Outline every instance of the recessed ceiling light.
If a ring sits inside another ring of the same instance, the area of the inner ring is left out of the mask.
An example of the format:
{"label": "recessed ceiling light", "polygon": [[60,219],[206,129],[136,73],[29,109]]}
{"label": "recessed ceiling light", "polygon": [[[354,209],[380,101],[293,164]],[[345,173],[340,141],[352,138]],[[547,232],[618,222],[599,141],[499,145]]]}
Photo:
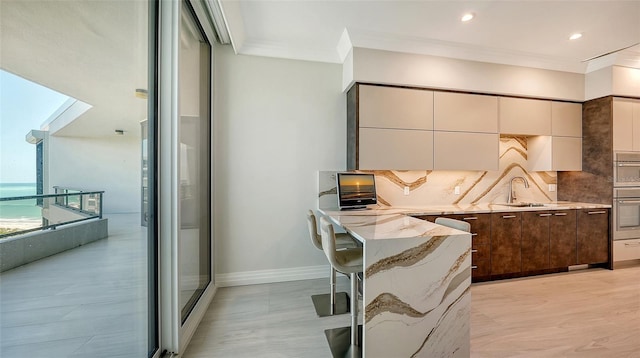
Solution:
{"label": "recessed ceiling light", "polygon": [[463,22],[467,22],[473,19],[475,15],[472,13],[466,13],[461,17],[461,21]]}
{"label": "recessed ceiling light", "polygon": [[580,38],[582,37],[582,33],[575,33],[571,35],[570,35],[569,39],[571,40],[575,40]]}

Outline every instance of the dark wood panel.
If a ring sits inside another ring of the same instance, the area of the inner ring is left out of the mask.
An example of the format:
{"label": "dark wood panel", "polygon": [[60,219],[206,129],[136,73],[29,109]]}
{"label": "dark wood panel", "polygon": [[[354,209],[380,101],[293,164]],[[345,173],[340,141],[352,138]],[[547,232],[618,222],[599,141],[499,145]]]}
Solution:
{"label": "dark wood panel", "polygon": [[475,283],[478,279],[485,278],[487,281],[490,277],[490,269],[491,269],[489,260],[479,260],[472,264],[472,279]]}
{"label": "dark wood panel", "polygon": [[491,214],[491,275],[496,275],[520,272],[521,268],[521,213],[495,213]]}
{"label": "dark wood panel", "polygon": [[451,215],[452,218],[459,220],[465,221],[469,223],[471,227],[472,239],[472,243],[475,248],[478,245],[490,245],[491,233],[491,218],[490,214],[485,214],[481,213],[479,214],[475,214]]}
{"label": "dark wood panel", "polygon": [[582,209],[577,211],[577,258],[578,264],[592,264],[608,262],[609,256],[609,209]]}
{"label": "dark wood panel", "polygon": [[576,210],[553,211],[554,216],[550,218],[550,268],[568,267],[577,264],[577,221]]}
{"label": "dark wood panel", "polygon": [[358,141],[359,137],[358,110],[358,85],[354,85],[347,91],[347,170],[353,170],[358,169],[358,161],[359,163],[358,152],[359,145]]}
{"label": "dark wood panel", "polygon": [[489,261],[490,259],[490,245],[486,244],[488,245],[476,245],[476,246],[472,248],[472,262],[475,262],[484,260]]}
{"label": "dark wood panel", "polygon": [[522,271],[531,271],[549,269],[549,224],[550,218],[553,214],[549,212],[524,212],[522,215],[522,244],[521,248],[522,258]]}
{"label": "dark wood panel", "polygon": [[557,173],[558,189],[557,196],[559,200],[612,204],[613,186],[612,180],[613,172],[613,163],[612,105],[614,99],[610,96],[583,102],[583,118],[582,129],[583,137],[582,144],[583,160],[582,171],[565,172],[561,171]]}

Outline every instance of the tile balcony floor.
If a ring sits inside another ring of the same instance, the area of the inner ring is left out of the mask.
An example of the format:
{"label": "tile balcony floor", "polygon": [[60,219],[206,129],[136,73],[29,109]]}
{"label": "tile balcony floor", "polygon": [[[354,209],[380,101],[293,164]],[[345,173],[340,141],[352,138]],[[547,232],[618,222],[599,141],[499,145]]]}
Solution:
{"label": "tile balcony floor", "polygon": [[138,214],[106,215],[109,220],[109,237],[5,272],[0,274],[0,358],[74,357],[147,357],[147,306],[146,229],[140,226]]}

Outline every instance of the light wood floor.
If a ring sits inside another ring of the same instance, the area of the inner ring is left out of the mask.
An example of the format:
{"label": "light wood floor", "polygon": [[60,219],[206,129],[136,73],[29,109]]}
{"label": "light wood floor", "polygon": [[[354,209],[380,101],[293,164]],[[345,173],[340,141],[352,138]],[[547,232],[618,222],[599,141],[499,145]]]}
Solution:
{"label": "light wood floor", "polygon": [[[613,270],[593,269],[522,279],[472,285],[471,357],[588,357],[601,358],[640,357],[640,266]],[[183,358],[224,357],[331,357],[323,332],[325,329],[350,325],[348,315],[322,318],[316,317],[310,296],[328,291],[328,279],[319,279],[282,283],[224,288],[219,289],[214,300],[185,353]],[[340,276],[338,283],[339,290],[348,291],[348,279]]]}

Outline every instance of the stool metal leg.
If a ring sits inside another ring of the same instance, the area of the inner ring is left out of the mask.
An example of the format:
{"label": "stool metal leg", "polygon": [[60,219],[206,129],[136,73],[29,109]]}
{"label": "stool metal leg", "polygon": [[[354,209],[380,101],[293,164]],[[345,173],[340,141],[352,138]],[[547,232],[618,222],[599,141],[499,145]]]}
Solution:
{"label": "stool metal leg", "polygon": [[357,346],[359,342],[358,337],[358,293],[357,289],[358,285],[357,273],[350,273],[351,285],[351,345]]}
{"label": "stool metal leg", "polygon": [[330,293],[326,294],[312,295],[312,299],[316,312],[319,317],[324,317],[349,313],[349,303],[350,299],[348,294],[345,292],[336,293],[336,270],[330,265]]}

